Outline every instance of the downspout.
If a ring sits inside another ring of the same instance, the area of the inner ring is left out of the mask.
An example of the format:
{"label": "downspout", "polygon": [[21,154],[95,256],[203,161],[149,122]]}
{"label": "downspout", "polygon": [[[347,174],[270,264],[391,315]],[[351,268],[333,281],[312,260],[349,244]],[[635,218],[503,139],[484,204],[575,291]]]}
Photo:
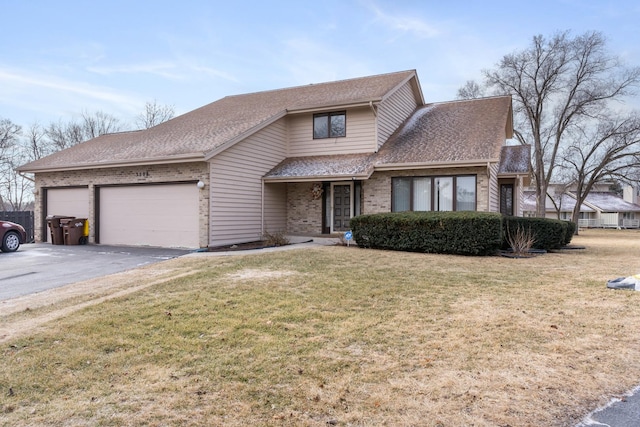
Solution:
{"label": "downspout", "polygon": [[27,176],[23,173],[22,172],[18,172],[19,176],[32,182],[35,184],[35,179]]}
{"label": "downspout", "polygon": [[371,101],[370,100],[369,105],[375,117],[377,117],[377,112],[373,104],[373,101]]}

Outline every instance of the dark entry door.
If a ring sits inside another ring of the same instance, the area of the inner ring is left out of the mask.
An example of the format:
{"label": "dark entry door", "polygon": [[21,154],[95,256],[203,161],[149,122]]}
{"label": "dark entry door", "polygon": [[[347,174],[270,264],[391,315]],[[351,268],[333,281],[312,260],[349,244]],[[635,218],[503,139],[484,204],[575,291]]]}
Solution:
{"label": "dark entry door", "polygon": [[513,184],[500,184],[500,212],[504,215],[513,216],[514,212],[513,205]]}
{"label": "dark entry door", "polygon": [[334,205],[333,210],[333,231],[348,231],[350,226],[351,210],[351,185],[334,185],[333,188]]}

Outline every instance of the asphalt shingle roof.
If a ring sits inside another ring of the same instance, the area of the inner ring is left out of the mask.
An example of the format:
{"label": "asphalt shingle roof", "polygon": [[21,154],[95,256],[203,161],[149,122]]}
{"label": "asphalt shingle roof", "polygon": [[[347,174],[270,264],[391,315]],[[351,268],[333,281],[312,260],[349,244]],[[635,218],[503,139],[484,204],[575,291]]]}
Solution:
{"label": "asphalt shingle roof", "polygon": [[368,177],[376,166],[407,163],[426,165],[431,164],[453,164],[466,161],[497,162],[502,157],[508,160],[503,170],[513,173],[528,173],[529,167],[530,151],[528,147],[515,147],[504,150],[506,128],[511,112],[511,97],[495,97],[463,101],[458,101],[429,104],[417,109],[381,148],[378,153],[346,156],[317,156],[286,159],[264,177],[268,179],[295,178],[305,178],[317,176],[349,177],[363,175]]}
{"label": "asphalt shingle roof", "polygon": [[[576,199],[565,193],[564,193],[556,197],[556,204],[559,204],[561,212],[572,212],[576,203]],[[536,196],[535,191],[525,191],[523,197],[523,211],[536,212]],[[555,212],[556,210],[551,200],[547,195],[545,209],[547,212],[551,211]],[[585,212],[594,212],[595,210],[582,203],[580,211]]]}
{"label": "asphalt shingle roof", "polygon": [[88,167],[159,159],[204,158],[206,154],[226,143],[251,132],[287,111],[300,109],[353,104],[361,102],[378,101],[395,88],[416,75],[414,70],[351,79],[226,97],[151,128],[144,130],[103,135],[20,167],[21,172],[79,167]]}
{"label": "asphalt shingle roof", "polygon": [[610,192],[591,192],[586,196],[585,202],[594,205],[604,212],[640,212],[640,206],[626,201],[622,198]]}
{"label": "asphalt shingle roof", "polygon": [[272,179],[285,178],[309,178],[332,177],[348,177],[367,178],[372,173],[374,165],[375,154],[368,153],[357,154],[299,157],[289,158],[283,161],[267,174],[265,178]]}
{"label": "asphalt shingle roof", "polygon": [[[595,191],[588,194],[584,202],[596,207],[603,212],[640,212],[640,205],[628,202],[614,193],[608,192],[599,192]],[[576,201],[575,197],[564,192],[556,203],[561,203],[561,211],[566,212],[573,211]],[[531,191],[524,191],[523,208],[526,211],[536,211],[535,192]],[[546,205],[546,211],[555,211],[555,207],[547,196]],[[583,203],[580,210],[583,212],[594,212],[594,209]]]}
{"label": "asphalt shingle roof", "polygon": [[469,161],[499,161],[501,148],[505,143],[506,128],[511,112],[511,98],[507,96],[428,104],[416,110],[413,114],[390,138],[381,148],[376,163],[378,165],[402,163],[451,163]]}
{"label": "asphalt shingle roof", "polygon": [[498,174],[524,174],[529,173],[530,169],[531,153],[531,147],[528,145],[510,145],[506,146],[503,146],[501,150],[501,157]]}

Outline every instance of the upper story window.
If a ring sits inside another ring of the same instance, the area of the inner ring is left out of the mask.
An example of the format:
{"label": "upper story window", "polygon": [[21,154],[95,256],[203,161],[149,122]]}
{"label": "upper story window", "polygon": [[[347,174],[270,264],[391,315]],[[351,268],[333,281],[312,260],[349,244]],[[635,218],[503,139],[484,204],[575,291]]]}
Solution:
{"label": "upper story window", "polygon": [[340,112],[337,112],[314,114],[313,119],[313,138],[317,139],[325,138],[346,137],[346,114],[345,110]]}

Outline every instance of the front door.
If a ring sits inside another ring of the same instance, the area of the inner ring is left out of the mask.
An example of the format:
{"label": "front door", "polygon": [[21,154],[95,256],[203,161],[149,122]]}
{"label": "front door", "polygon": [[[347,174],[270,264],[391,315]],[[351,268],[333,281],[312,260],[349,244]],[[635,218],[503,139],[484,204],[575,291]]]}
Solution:
{"label": "front door", "polygon": [[514,191],[513,184],[500,184],[500,211],[503,215],[512,216],[514,215],[514,208],[513,197]]}
{"label": "front door", "polygon": [[347,231],[350,229],[351,207],[352,205],[351,184],[345,185],[333,185],[333,214],[332,219],[333,225],[332,232]]}

